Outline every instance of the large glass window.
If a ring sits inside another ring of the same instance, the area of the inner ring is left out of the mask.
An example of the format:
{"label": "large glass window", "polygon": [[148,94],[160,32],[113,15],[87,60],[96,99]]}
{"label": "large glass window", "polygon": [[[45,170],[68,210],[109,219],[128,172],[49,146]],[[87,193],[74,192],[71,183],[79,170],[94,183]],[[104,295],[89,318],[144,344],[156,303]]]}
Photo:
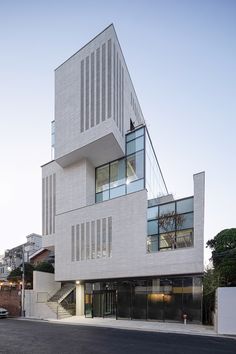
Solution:
{"label": "large glass window", "polygon": [[[193,247],[193,196],[185,199],[157,205],[154,203],[148,208],[147,215],[147,252],[154,252],[189,247]],[[154,235],[158,240],[158,245],[153,237]]]}
{"label": "large glass window", "polygon": [[146,178],[145,183],[148,194],[148,199],[158,198],[159,197],[168,194],[167,188],[156,156],[153,147],[148,133],[146,128],[145,137],[145,164]]}
{"label": "large glass window", "polygon": [[118,160],[109,163],[96,169],[96,202],[100,202],[117,197],[141,190],[145,188],[144,173],[144,144],[145,140],[144,133],[144,127],[131,133],[126,136],[126,148],[127,156]]}

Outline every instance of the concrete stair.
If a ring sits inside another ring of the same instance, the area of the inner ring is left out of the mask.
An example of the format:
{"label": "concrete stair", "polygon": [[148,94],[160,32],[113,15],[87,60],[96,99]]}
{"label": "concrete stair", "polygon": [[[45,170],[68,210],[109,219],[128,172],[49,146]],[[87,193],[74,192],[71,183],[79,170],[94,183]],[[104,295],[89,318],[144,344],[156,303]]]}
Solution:
{"label": "concrete stair", "polygon": [[54,302],[47,302],[48,307],[57,315],[57,319],[61,319],[71,317],[72,315],[72,313],[68,310],[65,309],[60,303]]}
{"label": "concrete stair", "polygon": [[61,302],[75,289],[75,285],[70,283],[68,284],[63,285],[61,289],[48,300],[50,302]]}
{"label": "concrete stair", "polygon": [[65,300],[64,303],[66,304],[61,304],[71,292],[75,289],[75,285],[70,283],[67,284],[63,285],[61,289],[48,300],[47,303],[48,307],[56,314],[58,319],[61,319],[70,317],[74,315],[75,313],[75,308],[73,304],[68,304],[67,305]]}

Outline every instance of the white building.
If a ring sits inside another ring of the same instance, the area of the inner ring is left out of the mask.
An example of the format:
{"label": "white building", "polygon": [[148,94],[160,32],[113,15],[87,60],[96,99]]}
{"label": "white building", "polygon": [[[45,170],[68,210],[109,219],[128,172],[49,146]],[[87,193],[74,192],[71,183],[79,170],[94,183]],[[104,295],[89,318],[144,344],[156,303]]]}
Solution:
{"label": "white building", "polygon": [[84,314],[88,317],[99,316],[115,316],[119,318],[136,318],[181,321],[185,312],[192,321],[201,322],[201,315],[203,260],[204,206],[204,173],[193,175],[194,189],[193,196],[175,201],[168,191],[150,139],[136,94],[113,25],[112,24],[55,70],[55,120],[52,124],[53,138],[54,160],[42,166],[43,218],[43,247],[55,247],[55,281],[76,284],[75,297],[77,314]]}

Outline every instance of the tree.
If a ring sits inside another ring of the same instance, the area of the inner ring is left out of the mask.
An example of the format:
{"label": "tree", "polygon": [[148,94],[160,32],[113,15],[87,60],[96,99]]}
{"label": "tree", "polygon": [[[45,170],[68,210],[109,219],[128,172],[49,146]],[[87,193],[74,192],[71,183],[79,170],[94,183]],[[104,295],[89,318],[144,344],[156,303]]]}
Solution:
{"label": "tree", "polygon": [[36,271],[38,271],[50,273],[54,273],[54,268],[51,263],[46,262],[42,262],[38,264],[35,268]]}
{"label": "tree", "polygon": [[[11,271],[7,278],[8,280],[16,282],[22,279],[22,265],[17,268]],[[33,272],[34,268],[30,263],[26,263],[24,264],[25,272],[25,282],[27,283],[31,283],[32,285],[33,277]]]}
{"label": "tree", "polygon": [[176,243],[175,230],[178,230],[181,226],[183,222],[183,217],[181,214],[175,213],[174,211],[162,215],[158,218],[159,228],[163,230],[163,232],[165,232],[166,237],[168,240],[169,245],[170,244],[172,248],[176,248]]}
{"label": "tree", "polygon": [[204,273],[203,280],[203,322],[206,324],[213,324],[213,319],[212,314],[215,310],[215,292],[218,287],[222,285],[222,279],[220,273],[216,270],[212,268],[207,268]]}
{"label": "tree", "polygon": [[236,228],[232,228],[230,229],[225,229],[220,232],[212,239],[207,241],[207,245],[212,251],[212,258],[214,270],[220,274],[221,282],[220,286],[225,286],[236,285]]}

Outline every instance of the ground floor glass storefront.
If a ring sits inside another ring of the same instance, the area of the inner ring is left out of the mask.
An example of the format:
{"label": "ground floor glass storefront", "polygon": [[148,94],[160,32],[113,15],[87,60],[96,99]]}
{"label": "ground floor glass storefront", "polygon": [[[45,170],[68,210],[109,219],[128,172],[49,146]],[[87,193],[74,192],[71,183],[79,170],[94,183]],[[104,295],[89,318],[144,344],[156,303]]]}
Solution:
{"label": "ground floor glass storefront", "polygon": [[103,281],[85,282],[85,317],[113,317],[119,319],[137,319],[167,321],[183,321],[183,315],[186,314],[189,322],[200,323],[202,315],[202,276],[194,276],[149,278],[135,279],[126,279]]}

